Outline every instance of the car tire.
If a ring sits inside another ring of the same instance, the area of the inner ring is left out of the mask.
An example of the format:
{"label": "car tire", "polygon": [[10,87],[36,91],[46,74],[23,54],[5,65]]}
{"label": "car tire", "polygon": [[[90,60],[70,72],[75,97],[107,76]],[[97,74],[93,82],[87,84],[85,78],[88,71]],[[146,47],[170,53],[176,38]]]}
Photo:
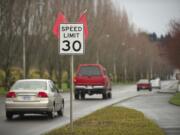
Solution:
{"label": "car tire", "polygon": [[79,94],[77,92],[75,95],[75,100],[79,100]]}
{"label": "car tire", "polygon": [[137,87],[137,91],[140,91],[139,87],[138,89]]}
{"label": "car tire", "polygon": [[83,93],[81,93],[81,100],[84,100],[85,98],[85,94]]}
{"label": "car tire", "polygon": [[108,98],[111,99],[112,97],[112,93],[110,91],[108,94]]}
{"label": "car tire", "polygon": [[20,113],[19,115],[21,119],[22,118],[24,117],[24,113]]}
{"label": "car tire", "polygon": [[102,95],[103,99],[107,99],[107,93],[103,93]]}
{"label": "car tire", "polygon": [[152,89],[149,89],[149,91],[152,91]]}
{"label": "car tire", "polygon": [[8,120],[12,120],[13,116],[13,113],[7,111],[6,114],[7,121]]}
{"label": "car tire", "polygon": [[52,110],[53,111],[48,112],[48,118],[53,119],[55,116],[55,109],[54,104]]}
{"label": "car tire", "polygon": [[59,111],[57,111],[58,115],[59,116],[63,116],[64,112],[64,101],[63,104]]}

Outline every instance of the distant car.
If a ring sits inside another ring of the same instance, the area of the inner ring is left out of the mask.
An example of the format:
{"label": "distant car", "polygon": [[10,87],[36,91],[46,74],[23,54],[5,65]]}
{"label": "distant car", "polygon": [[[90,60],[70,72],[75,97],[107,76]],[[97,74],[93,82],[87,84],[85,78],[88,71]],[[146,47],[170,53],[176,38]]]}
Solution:
{"label": "distant car", "polygon": [[161,89],[161,82],[160,78],[155,78],[157,79],[154,79],[150,81],[151,83],[152,88],[156,88]]}
{"label": "distant car", "polygon": [[47,114],[52,119],[55,115],[55,111],[60,116],[64,115],[63,114],[64,106],[64,100],[61,94],[53,82],[54,81],[43,79],[23,79],[25,80],[20,80],[16,81],[12,87],[10,89],[6,96],[5,106],[6,112],[6,116],[7,120],[11,120],[12,119],[14,114],[19,114],[20,116],[24,116],[24,114],[29,113]]}
{"label": "distant car", "polygon": [[89,95],[98,94],[102,94],[103,99],[111,98],[112,97],[111,90],[111,83],[109,78],[106,73],[106,70],[102,65],[98,64],[80,64],[78,67],[76,75],[74,79],[75,89],[75,99],[79,99],[81,95],[81,99],[85,99],[85,95],[87,94]]}
{"label": "distant car", "polygon": [[137,86],[137,91],[138,91],[142,89],[149,89],[147,90],[152,91],[152,89],[150,81],[147,79],[142,79],[138,81]]}

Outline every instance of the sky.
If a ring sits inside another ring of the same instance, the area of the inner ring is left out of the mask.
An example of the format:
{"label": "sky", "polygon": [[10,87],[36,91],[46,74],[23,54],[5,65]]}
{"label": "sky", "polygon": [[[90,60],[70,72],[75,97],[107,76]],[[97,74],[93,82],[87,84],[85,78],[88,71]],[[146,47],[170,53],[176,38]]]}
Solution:
{"label": "sky", "polygon": [[144,31],[151,33],[155,32],[158,35],[156,36],[164,35],[169,31],[170,27],[169,28],[170,20],[180,20],[180,0],[114,0],[115,5],[119,7],[120,7],[120,9],[124,8],[127,11],[130,21],[134,22],[135,26],[139,28]]}

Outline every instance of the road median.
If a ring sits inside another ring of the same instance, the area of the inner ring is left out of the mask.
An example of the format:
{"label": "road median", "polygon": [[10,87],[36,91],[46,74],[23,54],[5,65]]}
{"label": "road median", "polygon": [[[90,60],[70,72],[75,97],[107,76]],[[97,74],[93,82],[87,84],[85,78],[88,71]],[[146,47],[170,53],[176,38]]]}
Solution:
{"label": "road median", "polygon": [[[87,116],[75,121],[74,124],[74,130],[73,135],[102,135],[122,135],[152,135],[156,134],[160,135],[164,135],[164,134],[163,130],[158,127],[154,122],[146,118],[143,113],[140,112],[133,109],[130,109],[122,107],[114,107],[110,106],[97,111]],[[46,135],[60,135],[58,134],[65,135],[69,135],[71,134],[70,130],[70,126],[69,124],[65,126],[54,130],[50,132],[45,134]]]}
{"label": "road median", "polygon": [[169,103],[173,104],[174,105],[180,106],[180,92],[176,93],[169,101]]}

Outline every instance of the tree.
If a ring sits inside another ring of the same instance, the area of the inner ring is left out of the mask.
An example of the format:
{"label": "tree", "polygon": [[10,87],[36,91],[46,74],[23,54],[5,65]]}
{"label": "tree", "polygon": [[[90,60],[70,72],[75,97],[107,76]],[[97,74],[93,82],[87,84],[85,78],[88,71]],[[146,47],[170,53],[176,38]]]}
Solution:
{"label": "tree", "polygon": [[[112,0],[51,0],[53,1],[45,0],[28,0],[24,1],[12,0],[1,0],[0,7],[0,19],[1,17],[0,26],[0,68],[6,72],[6,80],[8,81],[10,76],[8,72],[11,67],[23,67],[22,57],[23,52],[22,48],[24,44],[26,48],[26,75],[33,69],[40,71],[40,76],[43,77],[43,72],[47,70],[50,79],[54,79],[54,75],[56,80],[60,83],[62,79],[62,72],[65,71],[69,72],[70,68],[69,61],[70,60],[68,56],[59,55],[58,46],[58,40],[52,35],[52,29],[57,13],[60,11],[64,13],[69,22],[76,22],[81,12],[87,9],[87,13],[89,36],[85,45],[85,54],[82,56],[75,56],[75,67],[81,63],[99,63],[105,66],[109,74],[113,75],[114,81],[130,81],[139,79],[141,77],[147,77],[161,71],[162,65],[156,63],[160,63],[163,61],[158,56],[158,50],[156,41],[149,40],[149,36],[146,32],[137,31],[137,28],[129,22],[128,16],[125,10],[115,8]],[[156,38],[155,32],[152,37]],[[22,8],[18,8],[20,4]]]}
{"label": "tree", "polygon": [[180,43],[179,45],[180,41],[180,21],[172,21],[170,25],[171,26],[171,30],[169,31],[170,35],[171,36],[169,36],[165,39],[163,43],[166,45],[166,52],[168,56],[169,60],[176,68],[180,68]]}

